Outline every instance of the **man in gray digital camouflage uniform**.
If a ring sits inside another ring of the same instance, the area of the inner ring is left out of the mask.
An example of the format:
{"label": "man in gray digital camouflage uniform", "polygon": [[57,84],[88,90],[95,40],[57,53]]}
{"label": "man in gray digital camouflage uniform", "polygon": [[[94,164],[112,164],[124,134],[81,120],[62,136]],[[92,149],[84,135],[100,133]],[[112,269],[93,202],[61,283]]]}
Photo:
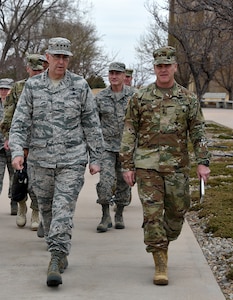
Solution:
{"label": "man in gray digital camouflage uniform", "polygon": [[205,134],[205,124],[199,101],[195,95],[177,83],[173,78],[177,68],[175,53],[175,48],[167,46],[154,51],[154,69],[156,76],[156,82],[140,90],[130,99],[126,115],[120,154],[124,179],[132,187],[136,182],[140,199],[142,204],[144,217],[144,241],[147,246],[146,250],[153,254],[155,266],[154,285],[168,285],[167,267],[169,242],[177,239],[181,231],[185,213],[190,208],[189,181],[189,169],[188,136],[192,142],[197,162],[197,176],[206,182],[210,172],[209,165],[210,155],[207,148],[207,142]]}
{"label": "man in gray digital camouflage uniform", "polygon": [[[5,141],[4,143],[4,147],[6,151],[10,150],[8,143],[9,143],[9,133],[12,121],[13,116],[16,108],[17,103],[24,87],[25,83],[28,78],[15,82],[13,86],[10,94],[7,98],[4,104],[4,115],[2,120],[0,124],[0,129],[3,133]],[[40,73],[44,70],[42,63],[41,55],[36,53],[32,54],[28,54],[26,58],[26,68],[29,78]],[[29,186],[28,193],[30,197],[31,201],[30,209],[32,209],[31,218],[31,230],[37,231],[39,224],[39,212],[37,200],[33,191]],[[18,202],[18,207],[16,219],[16,223],[18,227],[22,228],[26,225],[27,221],[27,202],[28,196],[26,196],[24,200]],[[25,145],[24,150],[25,157],[27,157],[28,150],[27,147],[29,145]]]}
{"label": "man in gray digital camouflage uniform", "polygon": [[98,198],[97,203],[101,204],[102,208],[102,218],[97,228],[97,232],[105,232],[112,227],[112,223],[109,208],[112,198],[116,204],[115,223],[115,229],[124,229],[125,225],[123,219],[123,213],[124,207],[130,204],[131,198],[131,188],[126,183],[123,178],[121,170],[121,165],[119,159],[119,153],[125,114],[128,98],[133,94],[133,90],[128,86],[124,85],[125,73],[125,64],[120,62],[114,62],[109,65],[109,78],[110,86],[98,93],[95,98],[102,128],[104,139],[104,150],[101,161],[100,179],[97,185],[97,192]]}
{"label": "man in gray digital camouflage uniform", "polygon": [[103,137],[94,99],[88,83],[81,77],[67,70],[69,60],[72,55],[70,41],[65,38],[58,37],[49,39],[49,45],[46,51],[46,57],[50,67],[44,72],[31,78],[26,82],[14,115],[10,132],[9,144],[12,152],[12,164],[15,169],[20,170],[24,162],[23,148],[26,141],[30,141],[29,145],[28,164],[30,180],[37,198],[43,224],[45,237],[51,256],[51,260],[48,268],[47,281],[47,286],[57,286],[62,283],[61,273],[65,270],[68,265],[67,257],[70,251],[74,212],[79,193],[84,183],[84,173],[89,159],[89,170],[92,175],[100,171],[100,159],[103,146]]}

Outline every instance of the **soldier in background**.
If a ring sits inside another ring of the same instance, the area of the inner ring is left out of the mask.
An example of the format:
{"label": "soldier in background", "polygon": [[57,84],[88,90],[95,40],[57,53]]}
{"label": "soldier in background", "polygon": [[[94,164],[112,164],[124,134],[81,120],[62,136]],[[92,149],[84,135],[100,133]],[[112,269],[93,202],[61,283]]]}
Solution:
{"label": "soldier in background", "polygon": [[[2,120],[0,124],[1,131],[3,132],[5,140],[4,146],[7,151],[9,150],[8,139],[9,141],[9,133],[13,116],[16,108],[17,103],[24,87],[27,78],[22,80],[15,83],[12,89],[11,93],[4,104],[4,115]],[[26,68],[29,78],[42,72],[44,69],[42,65],[41,54],[31,54],[26,57]],[[39,212],[37,200],[33,190],[29,188],[28,191],[31,201],[30,209],[32,209],[31,220],[31,230],[37,231],[39,224]],[[28,196],[26,198],[18,203],[18,210],[16,218],[16,222],[17,226],[23,228],[26,224],[27,220],[26,216],[27,212],[27,207],[26,203]],[[25,157],[27,157],[28,151],[28,145],[25,144],[24,149]]]}
{"label": "soldier in background", "polygon": [[177,239],[181,231],[184,220],[184,216],[190,205],[189,182],[189,170],[188,139],[189,136],[193,145],[197,163],[197,174],[199,179],[203,178],[205,183],[210,173],[209,164],[210,155],[207,148],[207,141],[204,128],[205,124],[199,101],[195,95],[177,83],[174,78],[177,67],[174,47],[164,47],[154,51],[154,69],[156,76],[156,82],[138,91],[129,101],[126,115],[120,154],[123,171],[123,176],[126,182],[132,187],[136,182],[143,209],[144,221],[143,225],[144,231],[144,241],[147,246],[146,251],[153,254],[155,266],[154,285],[168,285],[167,267],[169,242]]}
{"label": "soldier in background", "polygon": [[29,152],[28,156],[29,180],[37,197],[43,224],[45,238],[48,248],[51,253],[51,260],[48,267],[47,286],[57,286],[62,283],[61,273],[68,267],[67,257],[70,253],[74,211],[78,196],[84,183],[84,174],[89,161],[89,170],[92,175],[100,171],[100,160],[103,147],[103,138],[95,101],[88,83],[82,77],[67,70],[70,57],[72,55],[70,41],[65,38],[58,37],[49,39],[49,46],[46,52],[46,57],[50,67],[41,74],[32,77],[26,82],[15,112],[12,123],[9,142],[12,153],[12,166],[19,171],[23,167],[24,157],[23,149],[25,144],[29,139]]}
{"label": "soldier in background", "polygon": [[[2,190],[5,171],[6,165],[8,170],[9,178],[9,183],[8,196],[11,200],[10,204],[11,208],[11,215],[17,215],[17,202],[13,201],[11,198],[11,184],[13,176],[14,171],[11,164],[11,153],[9,149],[7,151],[4,147],[4,137],[1,131],[0,134],[0,195],[2,191]],[[4,112],[4,104],[11,91],[12,87],[14,81],[12,79],[8,78],[2,78],[4,79],[0,79],[0,121],[2,120]]]}
{"label": "soldier in background", "polygon": [[41,55],[40,58],[41,62],[42,60],[42,65],[45,71],[48,67],[49,65],[49,64],[47,60],[45,55]]}
{"label": "soldier in background", "polygon": [[132,86],[132,84],[133,76],[132,78],[133,70],[131,69],[126,69],[125,73],[125,77],[124,84],[128,86]]}
{"label": "soldier in background", "polygon": [[119,155],[120,145],[124,122],[124,118],[128,99],[133,93],[129,86],[124,85],[125,73],[125,64],[120,62],[114,62],[109,65],[109,78],[110,86],[98,93],[95,98],[100,119],[104,138],[104,150],[101,162],[100,178],[96,188],[98,197],[97,203],[99,203],[102,207],[102,217],[100,222],[97,227],[97,232],[105,232],[112,227],[112,223],[109,209],[109,205],[114,196],[114,201],[116,205],[115,222],[115,229],[124,229],[125,225],[123,219],[123,213],[124,207],[130,204],[131,198],[131,190],[122,177],[121,166],[119,159]]}

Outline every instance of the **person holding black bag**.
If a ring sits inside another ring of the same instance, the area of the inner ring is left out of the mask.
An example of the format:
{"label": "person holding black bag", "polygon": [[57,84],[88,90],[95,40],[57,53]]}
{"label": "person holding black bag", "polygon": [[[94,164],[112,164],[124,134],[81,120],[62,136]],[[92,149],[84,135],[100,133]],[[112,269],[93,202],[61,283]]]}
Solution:
{"label": "person holding black bag", "polygon": [[[9,178],[8,198],[10,198],[11,200],[10,204],[11,208],[11,215],[17,215],[17,202],[16,202],[11,199],[11,182],[14,171],[11,164],[11,154],[10,150],[5,149],[4,146],[4,137],[2,132],[0,132],[0,193],[1,195],[3,185],[3,181],[6,167],[7,167]],[[4,113],[4,104],[7,98],[8,98],[11,91],[12,87],[14,81],[10,78],[2,78],[4,79],[0,79],[0,121],[3,117]]]}
{"label": "person holding black bag", "polygon": [[[11,93],[7,99],[4,104],[4,115],[2,120],[0,124],[0,128],[3,133],[5,140],[4,147],[6,151],[10,150],[8,143],[9,137],[9,133],[13,116],[20,96],[27,80],[28,80],[26,77],[24,80],[18,81],[13,85]],[[32,189],[28,189],[28,191],[25,198],[18,202],[18,208],[17,212],[16,221],[17,226],[21,228],[25,226],[27,222],[27,204],[28,194],[29,194],[31,201],[30,209],[32,209],[31,218],[31,224],[30,226],[31,230],[36,231],[38,236],[43,237],[38,234],[40,226],[38,203],[35,194]],[[26,58],[26,69],[30,78],[44,71],[43,62],[40,54],[29,54]],[[28,152],[27,145],[25,145],[24,156],[27,157]],[[19,188],[18,183],[15,187]],[[17,176],[16,181],[17,183]]]}

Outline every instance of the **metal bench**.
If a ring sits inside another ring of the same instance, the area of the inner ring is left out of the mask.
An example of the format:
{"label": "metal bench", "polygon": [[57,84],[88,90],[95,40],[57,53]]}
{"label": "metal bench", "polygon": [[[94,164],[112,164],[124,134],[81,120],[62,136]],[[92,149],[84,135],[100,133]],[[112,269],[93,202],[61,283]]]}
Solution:
{"label": "metal bench", "polygon": [[203,107],[212,106],[210,107],[215,106],[217,108],[225,108],[225,103],[230,101],[226,101],[226,98],[227,94],[225,93],[215,93],[207,92],[202,96],[201,103]]}
{"label": "metal bench", "polygon": [[231,109],[233,109],[233,100],[229,100],[224,103],[224,108]]}

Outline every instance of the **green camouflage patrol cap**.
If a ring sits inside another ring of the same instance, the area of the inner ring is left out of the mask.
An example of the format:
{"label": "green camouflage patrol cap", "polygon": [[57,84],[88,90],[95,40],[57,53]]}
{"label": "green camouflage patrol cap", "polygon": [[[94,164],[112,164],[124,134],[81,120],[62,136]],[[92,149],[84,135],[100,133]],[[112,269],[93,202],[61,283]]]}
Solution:
{"label": "green camouflage patrol cap", "polygon": [[126,77],[132,77],[133,71],[132,69],[126,69],[125,72]]}
{"label": "green camouflage patrol cap", "polygon": [[158,49],[153,52],[154,61],[154,65],[165,64],[171,64],[176,63],[176,58],[175,56],[176,50],[175,48],[170,46],[166,46]]}
{"label": "green camouflage patrol cap", "polygon": [[44,52],[51,54],[60,54],[64,55],[73,56],[73,55],[71,52],[71,43],[68,39],[60,37],[54,37],[56,38],[51,38],[49,41],[49,45],[47,50]]}
{"label": "green camouflage patrol cap", "polygon": [[125,72],[125,68],[126,68],[124,63],[118,62],[114,62],[110,64],[109,67],[109,71],[112,71]]}
{"label": "green camouflage patrol cap", "polygon": [[13,84],[14,80],[9,78],[2,78],[4,79],[0,79],[0,89],[11,89]]}
{"label": "green camouflage patrol cap", "polygon": [[42,60],[41,59],[41,55],[39,54],[30,54],[26,57],[27,61],[27,65],[34,71],[38,71],[43,70]]}

